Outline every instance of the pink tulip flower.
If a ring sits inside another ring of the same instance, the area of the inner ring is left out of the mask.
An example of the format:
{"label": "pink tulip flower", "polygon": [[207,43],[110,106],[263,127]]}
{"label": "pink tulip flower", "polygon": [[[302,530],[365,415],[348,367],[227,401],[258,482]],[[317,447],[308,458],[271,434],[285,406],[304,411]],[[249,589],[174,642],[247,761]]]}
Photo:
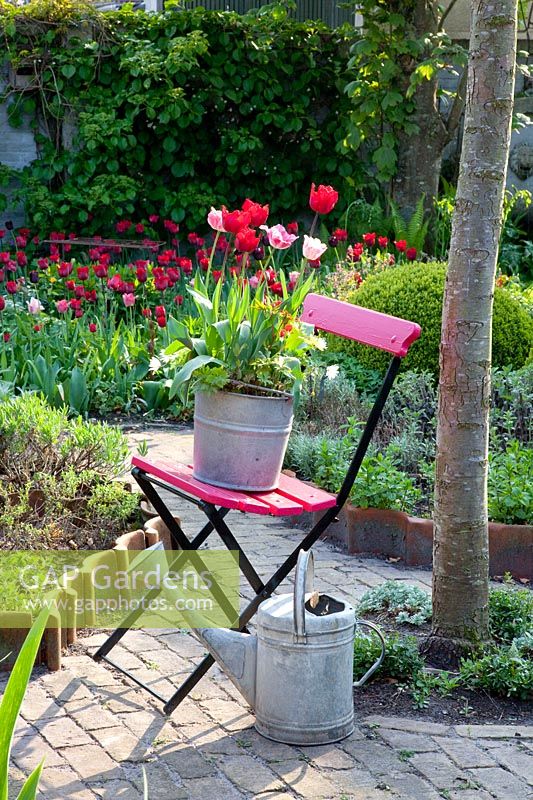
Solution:
{"label": "pink tulip flower", "polygon": [[212,207],[207,217],[207,221],[212,229],[221,232],[226,232],[223,224],[223,217],[222,210],[218,210]]}
{"label": "pink tulip flower", "polygon": [[69,304],[67,300],[63,299],[56,302],[56,307],[58,312],[61,313],[65,313],[67,312],[69,308]]}
{"label": "pink tulip flower", "polygon": [[304,234],[304,242],[302,250],[303,256],[310,261],[317,261],[327,249],[327,245],[317,238],[312,238]]}
{"label": "pink tulip flower", "polygon": [[132,293],[126,293],[122,295],[124,304],[126,308],[133,307],[135,303],[136,299],[135,295]]}
{"label": "pink tulip flower", "polygon": [[269,227],[265,225],[260,226],[262,230],[266,230],[269,243],[272,248],[281,250],[289,248],[298,237],[298,236],[289,233],[281,223],[269,228]]}

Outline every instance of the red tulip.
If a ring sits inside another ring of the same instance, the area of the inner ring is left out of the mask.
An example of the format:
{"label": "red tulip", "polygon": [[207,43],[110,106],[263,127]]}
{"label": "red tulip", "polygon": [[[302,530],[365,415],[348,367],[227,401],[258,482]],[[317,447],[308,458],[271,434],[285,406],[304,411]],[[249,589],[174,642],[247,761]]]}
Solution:
{"label": "red tulip", "polygon": [[88,327],[90,332],[94,334],[97,330],[97,325],[94,323],[90,323]]}
{"label": "red tulip", "polygon": [[241,230],[248,227],[251,222],[251,214],[245,211],[237,210],[229,213],[224,205],[222,208],[222,214],[223,224],[226,232],[237,234]]}
{"label": "red tulip", "polygon": [[338,200],[338,192],[333,187],[329,186],[320,185],[316,189],[314,182],[311,187],[309,202],[311,209],[317,213],[322,214],[329,214],[335,206]]}
{"label": "red tulip", "polygon": [[249,213],[251,217],[251,226],[258,227],[266,223],[269,215],[269,204],[262,206],[258,203],[254,202],[247,198],[242,205],[242,210]]}
{"label": "red tulip", "polygon": [[0,311],[3,311],[5,307],[6,303],[5,304],[5,299],[4,297],[0,295]]}
{"label": "red tulip", "polygon": [[178,232],[179,230],[179,225],[172,221],[167,219],[168,220],[164,220],[164,227],[169,233],[174,234]]}
{"label": "red tulip", "polygon": [[363,242],[369,247],[373,247],[375,244],[376,238],[376,234],[374,233],[366,233],[362,235]]}
{"label": "red tulip", "polygon": [[88,279],[89,275],[89,269],[87,266],[77,267],[77,276],[79,280],[84,281]]}
{"label": "red tulip", "polygon": [[68,276],[73,271],[73,265],[69,262],[61,262],[58,268],[58,275],[63,278]]}
{"label": "red tulip", "polygon": [[412,261],[416,260],[417,253],[417,249],[413,247],[406,249],[405,253],[406,255],[407,260]]}
{"label": "red tulip", "polygon": [[235,245],[236,249],[242,252],[251,252],[255,250],[259,243],[260,239],[252,228],[244,227],[236,235]]}
{"label": "red tulip", "polygon": [[14,295],[18,290],[18,285],[16,281],[7,281],[6,285],[6,289],[9,294]]}

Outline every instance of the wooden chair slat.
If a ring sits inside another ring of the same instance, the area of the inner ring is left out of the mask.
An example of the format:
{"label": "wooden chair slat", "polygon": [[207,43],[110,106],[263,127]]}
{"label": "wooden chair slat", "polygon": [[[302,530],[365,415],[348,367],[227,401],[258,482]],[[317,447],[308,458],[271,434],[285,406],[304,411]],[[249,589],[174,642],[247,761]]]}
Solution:
{"label": "wooden chair slat", "polygon": [[244,493],[209,485],[196,480],[192,475],[192,469],[185,465],[178,464],[174,465],[163,462],[153,463],[135,455],[132,459],[132,465],[201,500],[226,508],[258,514],[267,515],[271,513],[271,507],[253,496]]}
{"label": "wooden chair slat", "polygon": [[305,298],[301,320],[314,325],[317,329],[359,342],[388,352],[396,356],[405,357],[411,344],[419,338],[422,329],[417,323],[395,317],[331,298],[314,294],[310,294]]}
{"label": "wooden chair slat", "polygon": [[301,504],[304,510],[310,512],[324,510],[334,506],[336,502],[336,497],[323,490],[292,477],[282,474],[280,480],[277,492]]}

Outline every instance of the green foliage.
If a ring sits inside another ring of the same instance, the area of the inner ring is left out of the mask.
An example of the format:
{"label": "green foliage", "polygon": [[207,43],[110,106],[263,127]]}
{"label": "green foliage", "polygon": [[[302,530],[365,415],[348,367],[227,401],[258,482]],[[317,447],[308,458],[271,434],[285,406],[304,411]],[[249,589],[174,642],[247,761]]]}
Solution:
{"label": "green foliage", "polygon": [[533,660],[519,651],[515,644],[504,646],[491,650],[480,658],[463,659],[460,666],[460,680],[467,688],[480,689],[495,695],[527,700],[533,696]]}
{"label": "green foliage", "polygon": [[492,590],[489,594],[489,615],[491,635],[496,641],[510,644],[514,639],[533,632],[533,593],[527,589],[504,588]]}
{"label": "green foliage", "polygon": [[126,439],[119,428],[103,423],[87,422],[78,417],[69,421],[65,409],[53,409],[39,396],[29,393],[14,397],[0,399],[0,472],[11,481],[22,483],[37,473],[44,472],[53,476],[60,476],[65,470],[72,469],[79,473],[85,470],[90,470],[110,480],[124,471],[126,457],[128,452]]}
{"label": "green foliage", "polygon": [[350,495],[351,502],[356,506],[363,508],[377,508],[402,510],[408,513],[414,513],[417,503],[421,498],[421,491],[414,484],[412,480],[407,474],[396,468],[393,459],[387,454],[378,453],[373,456],[366,456],[362,464],[356,481]]}
{"label": "green foliage", "polygon": [[389,180],[395,173],[398,159],[397,144],[399,134],[415,135],[419,130],[413,118],[416,107],[416,92],[419,85],[426,81],[435,81],[438,71],[453,62],[458,63],[465,61],[462,48],[453,45],[443,32],[421,36],[416,27],[413,9],[383,0],[362,0],[357,9],[364,16],[364,25],[351,49],[350,69],[352,78],[344,88],[352,103],[349,129],[343,143],[344,147],[359,150],[363,145],[371,151],[371,164],[366,171],[381,181]]}
{"label": "green foliage", "polygon": [[[383,663],[375,673],[375,677],[380,678],[388,677],[398,679],[410,679],[423,668],[423,661],[418,651],[416,638],[412,636],[401,636],[397,634],[392,634],[386,637],[386,653]],[[360,678],[379,657],[381,649],[379,641],[376,636],[364,634],[356,630],[354,645],[354,679]]]}
{"label": "green foliage", "polygon": [[101,423],[88,422],[78,419],[69,420],[65,410],[51,409],[39,396],[28,394],[0,400],[0,469],[3,479],[0,489],[0,546],[11,548],[106,547],[135,519],[138,506],[138,497],[112,478],[124,471],[127,448],[126,440],[120,429]]}
{"label": "green foliage", "polygon": [[281,303],[268,298],[264,281],[258,285],[254,294],[248,282],[241,284],[234,280],[225,299],[221,296],[225,284],[219,280],[210,298],[208,286],[197,272],[193,288],[187,287],[195,303],[198,318],[189,325],[172,319],[169,329],[173,342],[165,350],[165,358],[178,361],[179,365],[170,389],[170,398],[178,393],[186,399],[190,384],[194,391],[214,391],[228,387],[249,393],[251,386],[292,392],[302,379],[301,360],[309,348],[321,346],[322,341],[313,334],[313,327],[298,322],[297,315],[304,298],[311,288],[313,276],[299,282],[289,295],[282,274],[281,281],[283,296]]}
{"label": "green foliage", "polygon": [[[502,226],[499,245],[498,267],[504,274],[518,276],[529,282],[533,276],[532,263],[533,247],[527,227],[523,224],[532,200],[531,193],[527,190],[506,190],[504,198]],[[449,250],[451,235],[451,225],[455,200],[455,187],[443,179],[444,191],[435,202],[435,211],[431,225],[434,255],[436,259],[446,259]]]}
{"label": "green foliage", "polygon": [[522,367],[528,360],[533,343],[533,318],[518,300],[505,288],[496,287],[494,295],[493,328],[493,335],[492,348],[494,365],[498,367],[509,366],[516,368]]}
{"label": "green foliage", "polygon": [[[404,368],[419,371],[428,370],[438,375],[438,365],[441,322],[446,266],[439,262],[424,263],[412,262],[368,277],[360,288],[345,299],[356,304],[417,322],[422,326],[421,338],[413,345],[404,361]],[[533,320],[519,303],[502,288],[496,287],[494,297],[493,336],[493,362],[496,367],[511,366],[521,368],[526,361],[533,342]],[[387,355],[370,348],[335,337],[330,337],[330,350],[353,353],[360,363],[370,368],[383,369],[388,361]]]}
{"label": "green foliage", "polygon": [[491,383],[492,393],[490,414],[491,430],[491,440],[495,443],[502,442],[504,446],[511,439],[517,439],[524,444],[533,442],[533,416],[530,411],[533,406],[533,363],[529,363],[520,370],[500,369],[493,370]]}
{"label": "green foliage", "polygon": [[405,220],[397,207],[391,202],[391,214],[395,237],[397,241],[402,240],[407,242],[408,247],[414,247],[420,254],[423,250],[429,226],[429,218],[425,220],[424,200],[424,196],[421,196],[412,215],[409,220]]}
{"label": "green foliage", "polygon": [[[135,11],[126,3],[120,10],[98,15],[98,25],[76,21],[64,38],[69,19],[68,8],[60,26],[37,22],[44,14],[32,15],[33,3],[23,13],[1,15],[7,58],[38,76],[22,93],[11,90],[9,102],[10,120],[19,125],[23,110],[34,115],[45,110],[47,136],[38,130],[39,158],[20,174],[29,222],[38,229],[68,230],[83,224],[86,232],[104,233],[110,221],[122,216],[146,217],[155,212],[180,223],[186,215],[192,226],[202,224],[210,204],[223,202],[230,207],[249,195],[270,202],[273,213],[297,213],[312,181],[328,183],[333,174],[342,194],[361,181],[359,165],[339,150],[349,100],[342,94],[347,51],[354,32],[348,27],[333,32],[320,22],[299,23],[278,12],[242,15],[193,9],[152,14]],[[79,127],[71,151],[61,144],[60,128],[76,117]],[[41,7],[59,7],[62,3],[42,0]]]}
{"label": "green foliage", "polygon": [[[352,419],[346,433],[342,438],[295,433],[290,438],[285,460],[285,466],[296,471],[305,479],[312,480],[325,489],[331,492],[338,491],[344,478],[351,458],[360,435],[361,426]],[[370,453],[364,458],[356,481],[350,495],[351,503],[362,508],[374,508],[397,509],[413,514],[422,494],[407,474],[396,468],[393,459],[388,455],[381,453]]]}
{"label": "green foliage", "polygon": [[504,452],[494,452],[489,455],[488,499],[489,519],[509,524],[529,524],[533,519],[533,448],[521,446],[518,441],[512,440]]}
{"label": "green foliage", "polygon": [[[346,391],[350,383],[352,394],[354,390],[364,396],[375,396],[382,382],[382,375],[378,370],[370,369],[362,365],[351,355],[338,351],[331,351],[328,347],[326,350],[313,352],[310,360],[312,365],[325,368],[338,366],[340,371],[340,379],[345,382]],[[337,391],[337,381],[327,381],[328,385],[331,384],[331,392],[333,396]],[[321,379],[325,376],[325,369],[323,369]],[[350,415],[345,413],[344,420]]]}
{"label": "green foliage", "polygon": [[405,623],[413,625],[421,625],[431,619],[432,609],[431,599],[428,593],[418,587],[398,581],[388,580],[382,584],[367,591],[360,600],[357,609],[360,614],[370,612],[383,613],[398,623]]}
{"label": "green foliage", "polygon": [[[30,314],[19,312],[11,324],[13,332],[8,345],[4,345],[0,351],[0,379],[16,388],[41,393],[50,405],[60,409],[66,406],[71,414],[86,414],[89,410],[104,414],[118,409],[126,411],[151,409],[148,401],[142,401],[142,383],[149,371],[149,347],[154,345],[144,327],[118,319],[104,307],[99,309],[100,319],[96,333],[88,335],[85,318],[78,320],[46,319],[46,332],[34,332],[34,319]],[[159,402],[162,407],[169,406],[168,388]],[[8,308],[3,312],[5,324]]]}
{"label": "green foliage", "polygon": [[[2,722],[0,729],[0,800],[8,800],[9,761],[14,732],[17,720],[47,621],[49,612],[44,609],[35,621],[18,655],[0,704],[0,718]],[[41,762],[27,779],[18,796],[18,800],[33,800],[37,795],[37,786],[44,762]]]}

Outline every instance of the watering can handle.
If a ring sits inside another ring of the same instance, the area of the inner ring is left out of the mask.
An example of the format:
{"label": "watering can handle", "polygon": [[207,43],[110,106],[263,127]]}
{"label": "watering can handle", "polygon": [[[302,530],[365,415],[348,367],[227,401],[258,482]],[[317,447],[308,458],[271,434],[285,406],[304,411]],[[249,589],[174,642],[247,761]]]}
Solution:
{"label": "watering can handle", "polygon": [[307,551],[301,550],[298,557],[295,575],[294,598],[294,625],[295,631],[294,636],[296,643],[304,643],[306,640],[305,617],[305,598],[306,592],[311,592],[313,588],[314,572],[314,557],[311,550]]}
{"label": "watering can handle", "polygon": [[378,659],[367,671],[360,680],[354,681],[353,686],[358,687],[362,686],[375,672],[381,665],[384,659],[386,650],[386,645],[384,637],[380,629],[374,624],[370,622],[359,620],[357,620],[356,625],[364,626],[373,630],[377,635],[381,641],[381,653]]}

